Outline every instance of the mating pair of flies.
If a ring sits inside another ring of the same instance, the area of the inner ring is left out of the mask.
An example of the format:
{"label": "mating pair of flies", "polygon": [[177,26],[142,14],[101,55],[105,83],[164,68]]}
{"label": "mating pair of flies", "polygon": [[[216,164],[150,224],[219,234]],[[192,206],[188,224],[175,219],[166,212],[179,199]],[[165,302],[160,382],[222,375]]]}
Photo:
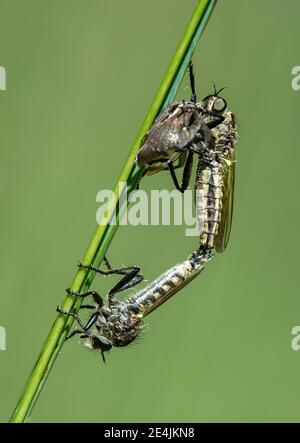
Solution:
{"label": "mating pair of flies", "polygon": [[[138,284],[143,280],[139,267],[135,266],[113,269],[106,258],[104,259],[107,269],[103,270],[90,265],[79,264],[79,266],[103,275],[117,274],[122,276],[121,280],[110,290],[106,302],[95,290],[81,294],[68,289],[68,293],[78,298],[84,299],[91,296],[94,304],[82,304],[80,309],[89,309],[93,311],[87,323],[83,323],[77,313],[57,309],[61,314],[74,317],[79,326],[66,337],[70,338],[77,334],[84,340],[86,346],[100,351],[105,362],[104,353],[114,347],[126,346],[136,338],[143,326],[143,318],[181,289],[199,274],[215,251],[223,252],[228,242],[232,218],[235,163],[234,146],[237,139],[237,130],[234,114],[228,110],[226,101],[219,95],[222,90],[217,91],[214,87],[214,93],[197,102],[193,66],[190,62],[189,75],[192,95],[190,100],[175,102],[166,107],[158,116],[144,138],[136,157],[136,165],[145,167],[144,175],[151,175],[163,170],[169,170],[175,187],[183,193],[189,185],[194,155],[198,156],[198,163],[194,188],[199,231],[199,246],[186,260],[169,269],[144,288],[125,300],[118,300],[117,294]],[[178,181],[175,170],[183,166],[182,184]]]}

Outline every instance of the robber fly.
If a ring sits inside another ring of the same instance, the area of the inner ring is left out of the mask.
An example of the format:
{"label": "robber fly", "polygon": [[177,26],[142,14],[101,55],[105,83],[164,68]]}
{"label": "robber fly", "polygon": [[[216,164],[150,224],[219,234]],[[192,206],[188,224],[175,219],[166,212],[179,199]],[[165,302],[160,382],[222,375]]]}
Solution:
{"label": "robber fly", "polygon": [[[204,269],[205,263],[211,258],[211,251],[207,250],[200,253],[196,252],[183,262],[171,268],[165,272],[147,286],[139,291],[134,295],[124,300],[120,300],[116,297],[117,293],[134,286],[144,278],[139,274],[140,268],[135,266],[127,268],[122,268],[115,270],[110,267],[110,274],[115,273],[124,275],[120,281],[110,290],[106,301],[95,291],[89,291],[83,294],[67,289],[68,293],[78,298],[84,299],[91,295],[94,304],[82,304],[80,309],[89,309],[93,311],[85,325],[77,313],[67,312],[58,306],[57,311],[64,315],[74,317],[79,326],[67,336],[67,340],[79,333],[88,348],[99,350],[105,363],[105,353],[113,347],[123,347],[128,345],[136,339],[143,327],[143,318],[152,312],[197,276]],[[81,264],[78,266],[103,274],[107,274],[107,272],[97,268]]]}
{"label": "robber fly", "polygon": [[[226,103],[215,90],[215,100],[208,106],[202,108],[202,102],[197,104],[197,98],[195,90],[195,82],[192,62],[189,66],[190,83],[192,92],[191,99],[187,101],[175,102],[166,107],[156,119],[150,129],[146,134],[142,141],[141,146],[136,157],[136,163],[140,166],[147,166],[144,175],[151,175],[162,170],[169,169],[176,188],[183,192],[188,185],[189,173],[191,168],[192,154],[196,153],[200,154],[203,146],[213,148],[214,140],[210,130],[222,122],[224,118],[222,114],[226,107]],[[175,173],[175,169],[185,165],[185,169],[183,175],[183,184],[179,186]],[[203,112],[209,115],[209,119],[204,120],[203,116]]]}
{"label": "robber fly", "polygon": [[[228,110],[226,101],[219,95],[222,90],[217,91],[214,86],[214,93],[204,98],[201,102],[197,103],[193,66],[190,62],[189,73],[192,93],[190,101],[175,102],[167,107],[157,118],[143,140],[136,158],[136,164],[147,166],[144,175],[150,175],[165,169],[169,169],[176,188],[182,192],[186,190],[190,181],[193,159],[195,152],[199,157],[195,187],[195,191],[198,221],[200,228],[200,246],[213,248],[220,252],[224,251],[229,238],[232,216],[235,167],[234,145],[237,139],[237,128],[234,114]],[[179,183],[174,169],[184,166],[182,184]]]}

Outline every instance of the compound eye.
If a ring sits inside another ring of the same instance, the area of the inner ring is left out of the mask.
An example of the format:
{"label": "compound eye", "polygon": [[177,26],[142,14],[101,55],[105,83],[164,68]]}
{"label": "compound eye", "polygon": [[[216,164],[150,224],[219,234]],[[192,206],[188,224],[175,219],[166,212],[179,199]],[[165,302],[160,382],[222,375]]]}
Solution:
{"label": "compound eye", "polygon": [[107,351],[111,349],[112,347],[112,345],[110,341],[104,337],[102,336],[96,336],[98,337],[93,336],[92,339],[92,348],[95,349],[99,349],[102,351]]}
{"label": "compound eye", "polygon": [[217,112],[221,112],[225,110],[227,106],[227,105],[226,101],[222,98],[221,97],[217,97],[214,102],[213,105],[213,110]]}
{"label": "compound eye", "polygon": [[101,348],[103,351],[107,351],[111,349],[112,347],[112,345],[110,341],[105,338],[101,336],[102,337],[98,337],[98,339],[101,344]]}

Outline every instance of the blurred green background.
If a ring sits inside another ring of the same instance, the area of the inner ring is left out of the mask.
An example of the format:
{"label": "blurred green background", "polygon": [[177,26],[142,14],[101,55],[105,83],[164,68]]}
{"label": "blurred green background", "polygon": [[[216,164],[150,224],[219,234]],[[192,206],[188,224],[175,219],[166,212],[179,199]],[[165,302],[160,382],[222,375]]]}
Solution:
{"label": "blurred green background", "polygon": [[[230,243],[225,253],[216,257],[201,276],[147,319],[149,327],[137,346],[111,351],[104,366],[98,356],[73,341],[64,346],[31,417],[32,421],[60,422],[219,421],[300,421],[300,353],[291,349],[291,327],[300,324],[299,264],[299,119],[300,93],[291,89],[291,68],[299,63],[299,0],[258,0],[227,0],[218,3],[194,56],[199,98],[212,92],[212,80],[220,87],[227,86],[223,94],[238,117],[240,138],[237,148],[237,171],[234,220]],[[54,309],[62,300],[95,227],[96,195],[99,190],[112,188],[124,163],[132,143],[195,6],[196,0],[167,0],[161,1],[109,0],[0,0],[0,64],[7,70],[7,91],[0,92],[1,268],[0,324],[7,330],[7,351],[0,351],[0,420],[7,422],[56,314]],[[114,240],[108,256],[114,265],[139,263],[148,281],[189,254],[196,246],[197,238],[184,236],[184,227],[121,227]],[[140,184],[143,189],[173,189],[169,174],[163,173],[146,179]],[[103,293],[115,281],[98,278],[93,287]],[[189,96],[189,85],[186,77],[177,96],[181,99]]]}

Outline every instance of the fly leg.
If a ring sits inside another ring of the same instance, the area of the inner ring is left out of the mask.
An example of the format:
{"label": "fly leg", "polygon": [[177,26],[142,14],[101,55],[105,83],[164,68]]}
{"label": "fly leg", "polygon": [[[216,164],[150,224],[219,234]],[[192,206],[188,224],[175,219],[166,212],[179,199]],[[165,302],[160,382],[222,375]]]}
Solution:
{"label": "fly leg", "polygon": [[64,310],[60,307],[58,305],[57,310],[57,312],[68,317],[72,317],[76,320],[79,325],[81,329],[76,329],[71,332],[66,338],[66,340],[70,339],[71,338],[76,334],[80,333],[85,335],[92,327],[96,322],[100,313],[96,311],[92,314],[86,324],[84,325],[78,314],[77,314],[73,312],[69,312]]}
{"label": "fly leg", "polygon": [[211,149],[213,148],[215,144],[215,140],[209,124],[202,123],[199,130],[199,133],[201,137],[200,139],[205,150],[206,149]]}
{"label": "fly leg", "polygon": [[79,262],[79,267],[91,270],[102,275],[111,275],[115,274],[124,276],[120,280],[109,292],[108,294],[109,306],[117,301],[115,295],[120,292],[139,284],[144,278],[140,273],[140,267],[136,266],[125,267],[117,268],[112,268],[107,258],[105,256],[104,259],[107,269],[108,270],[103,270],[95,267],[91,265],[85,265]]}
{"label": "fly leg", "polygon": [[[78,292],[74,291],[69,288],[67,288],[66,291],[69,295],[72,295],[77,297],[78,298],[85,298],[89,296],[92,296],[93,299],[96,304],[99,307],[103,306],[103,302],[104,304],[102,297],[95,291],[94,290],[88,291],[82,294]],[[82,305],[85,306],[91,306],[89,305]]]}
{"label": "fly leg", "polygon": [[105,263],[109,271],[120,274],[125,276],[109,291],[109,294],[115,294],[119,292],[123,291],[132,287],[138,284],[145,279],[140,273],[140,267],[136,266],[132,266],[125,268],[113,269],[110,264],[107,258],[105,256],[104,259]]}
{"label": "fly leg", "polygon": [[[189,140],[187,144],[182,146],[175,151],[167,162],[168,167],[176,189],[183,193],[187,188],[189,184],[190,180],[193,162],[193,154],[196,153],[199,155],[202,155],[203,151],[211,150],[215,145],[215,141],[211,129],[203,122],[202,122],[198,131],[193,140]],[[188,155],[185,162],[182,181],[182,183],[180,186],[178,181],[173,163],[184,151],[185,153],[188,149]],[[192,73],[191,82],[193,78],[193,69],[192,69]],[[201,147],[197,148],[199,144]]]}
{"label": "fly leg", "polygon": [[214,113],[213,111],[209,111],[208,113],[209,115],[214,117],[215,118],[214,121],[208,122],[207,125],[208,128],[211,129],[215,128],[217,126],[223,122],[225,117]]}
{"label": "fly leg", "polygon": [[177,190],[178,190],[182,193],[186,190],[189,184],[190,180],[193,161],[193,156],[194,152],[190,149],[189,149],[187,158],[184,167],[183,174],[182,183],[180,186],[175,172],[175,169],[173,163],[173,162],[176,158],[178,156],[178,152],[175,152],[170,158],[167,163],[174,184]]}
{"label": "fly leg", "polygon": [[195,88],[195,77],[193,68],[193,64],[192,61],[190,61],[189,66],[189,72],[190,84],[192,93],[191,98],[191,102],[196,103],[197,99]]}
{"label": "fly leg", "polygon": [[139,274],[140,268],[136,267],[133,266],[129,272],[109,291],[108,296],[109,305],[110,307],[116,303],[117,303],[117,299],[115,296],[116,294],[139,284],[144,278],[143,276]]}
{"label": "fly leg", "polygon": [[106,265],[107,269],[108,270],[103,270],[92,265],[85,265],[80,262],[79,262],[78,266],[81,268],[87,269],[93,271],[102,275],[115,275],[113,274],[122,275],[126,275],[130,273],[134,270],[138,270],[138,274],[140,270],[141,269],[137,266],[133,266],[116,268],[112,268],[107,258],[104,255],[104,261]]}

